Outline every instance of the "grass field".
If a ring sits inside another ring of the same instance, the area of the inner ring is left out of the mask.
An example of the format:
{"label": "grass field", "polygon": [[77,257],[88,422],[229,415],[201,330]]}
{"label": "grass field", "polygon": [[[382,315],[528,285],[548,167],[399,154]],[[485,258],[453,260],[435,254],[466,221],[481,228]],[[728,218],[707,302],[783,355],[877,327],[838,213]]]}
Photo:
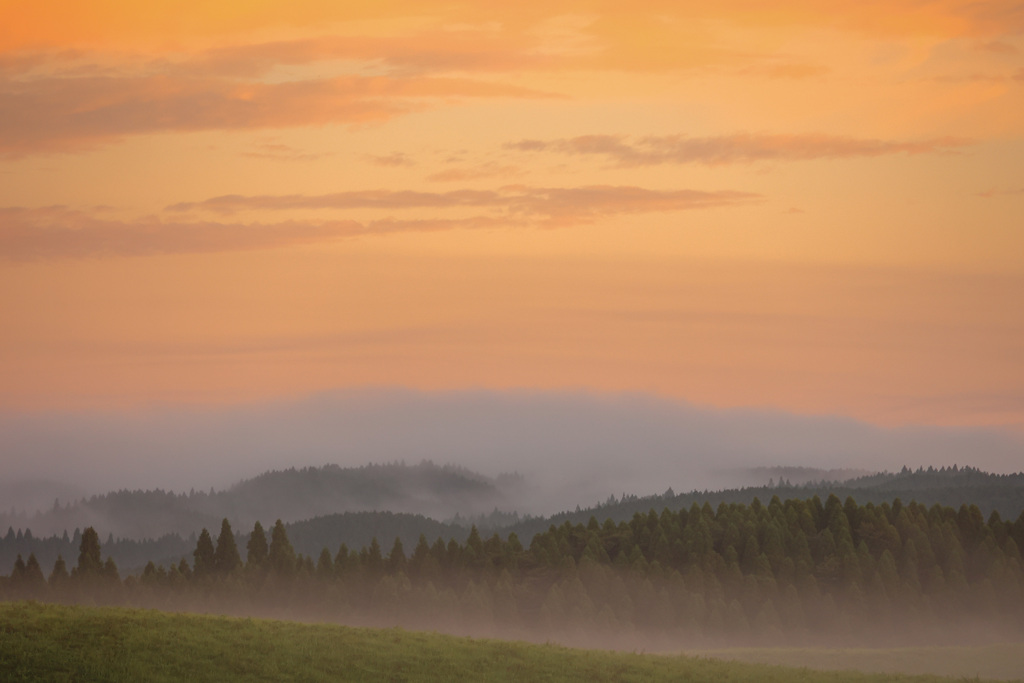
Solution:
{"label": "grass field", "polygon": [[692,651],[687,654],[730,661],[787,666],[798,666],[824,670],[846,669],[882,673],[910,673],[943,675],[971,679],[979,678],[1010,680],[1024,680],[1024,643],[1005,643],[981,646],[959,647],[919,647],[884,649],[865,648],[861,649],[741,648],[714,650]]}
{"label": "grass field", "polygon": [[592,683],[603,681],[728,681],[733,682],[950,681],[942,677],[819,671],[693,657],[646,655],[572,649],[556,646],[473,639],[391,629],[380,630],[276,621],[175,614],[133,609],[71,607],[30,603],[0,603],[0,677],[4,681],[572,681]]}

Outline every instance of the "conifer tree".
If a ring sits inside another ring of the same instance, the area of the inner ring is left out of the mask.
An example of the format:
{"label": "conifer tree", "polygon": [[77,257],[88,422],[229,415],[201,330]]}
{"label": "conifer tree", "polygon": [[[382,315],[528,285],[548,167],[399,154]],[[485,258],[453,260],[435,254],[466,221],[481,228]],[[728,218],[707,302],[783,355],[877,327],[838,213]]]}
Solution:
{"label": "conifer tree", "polygon": [[226,576],[241,566],[241,560],[233,533],[228,519],[224,518],[214,554],[214,568],[217,575]]}
{"label": "conifer tree", "polygon": [[316,567],[316,574],[317,578],[325,581],[334,577],[334,565],[329,551],[326,547],[322,549]]}
{"label": "conifer tree", "polygon": [[18,553],[10,577],[12,584],[19,585],[22,583],[25,577],[26,566],[21,554]]}
{"label": "conifer tree", "polygon": [[210,535],[207,529],[203,528],[199,536],[196,548],[193,552],[194,559],[193,568],[193,576],[198,579],[206,577],[213,573],[215,565],[215,549]]}
{"label": "conifer tree", "polygon": [[482,540],[478,530],[476,526],[472,524],[471,529],[464,548],[464,558],[467,565],[474,567],[478,567],[483,565],[485,558],[485,553]]}
{"label": "conifer tree", "polygon": [[185,580],[189,580],[192,578],[193,574],[192,570],[185,558],[181,558],[181,559],[177,567],[178,574]]}
{"label": "conifer tree", "polygon": [[34,586],[39,586],[45,584],[45,579],[42,570],[34,553],[31,552],[25,566],[25,579],[27,584]]}
{"label": "conifer tree", "polygon": [[392,548],[388,557],[387,568],[389,573],[393,574],[406,569],[407,559],[400,538],[396,537]]}
{"label": "conifer tree", "polygon": [[251,569],[262,567],[266,563],[268,555],[268,547],[265,532],[259,521],[256,521],[252,532],[247,543],[247,553],[246,566]]}
{"label": "conifer tree", "polygon": [[377,577],[381,575],[383,571],[383,559],[379,543],[375,537],[373,537],[370,546],[360,553],[363,567],[369,576],[373,577]]}
{"label": "conifer tree", "polygon": [[[349,571],[353,562],[353,558],[346,544],[342,543],[340,546],[338,551],[334,558],[333,564],[336,575],[341,575]],[[357,560],[358,555],[355,555]]]}
{"label": "conifer tree", "polygon": [[103,566],[102,572],[102,576],[112,582],[116,582],[120,581],[119,573],[115,562],[113,558],[108,556],[108,557]]}
{"label": "conifer tree", "polygon": [[280,576],[290,576],[296,571],[296,557],[295,552],[288,538],[282,521],[278,518],[271,532],[271,540],[268,553],[268,561],[271,568]]}
{"label": "conifer tree", "polygon": [[57,586],[61,584],[70,577],[69,576],[64,559],[61,555],[58,555],[48,581],[51,586]]}
{"label": "conifer tree", "polygon": [[98,535],[93,527],[88,527],[82,532],[78,564],[73,575],[81,579],[99,576],[102,570],[101,549]]}

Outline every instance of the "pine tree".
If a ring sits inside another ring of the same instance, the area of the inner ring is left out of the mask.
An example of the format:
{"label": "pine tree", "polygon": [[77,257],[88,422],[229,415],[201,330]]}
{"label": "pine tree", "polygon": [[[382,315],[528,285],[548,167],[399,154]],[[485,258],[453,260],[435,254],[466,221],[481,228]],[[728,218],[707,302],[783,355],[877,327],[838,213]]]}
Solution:
{"label": "pine tree", "polygon": [[48,581],[51,586],[56,586],[60,585],[69,578],[69,576],[64,559],[61,555],[58,555]]}
{"label": "pine tree", "polygon": [[242,565],[241,560],[232,530],[228,520],[224,518],[214,554],[214,569],[217,574],[223,576],[230,574]]}
{"label": "pine tree", "polygon": [[10,576],[11,584],[19,585],[24,581],[26,566],[21,554],[18,553]]}
{"label": "pine tree", "polygon": [[289,541],[282,521],[278,518],[271,532],[271,540],[268,553],[268,561],[271,568],[280,576],[291,576],[296,571],[296,558],[294,549]]}
{"label": "pine tree", "polygon": [[322,549],[316,567],[316,574],[317,578],[325,581],[334,577],[334,565],[329,551],[326,547]]}
{"label": "pine tree", "polygon": [[198,539],[196,548],[193,552],[194,559],[193,576],[198,579],[203,578],[212,574],[215,566],[215,549],[210,535],[207,529],[203,528]]}
{"label": "pine tree", "polygon": [[31,552],[25,566],[25,579],[28,584],[35,586],[39,586],[46,583],[42,570],[34,553]]}
{"label": "pine tree", "polygon": [[88,527],[82,532],[78,564],[73,575],[81,579],[98,576],[102,573],[101,551],[98,534],[93,527]]}
{"label": "pine tree", "polygon": [[117,582],[120,581],[119,573],[115,562],[112,557],[108,557],[103,566],[102,573],[103,577],[113,582]]}
{"label": "pine tree", "polygon": [[252,532],[247,543],[247,555],[246,564],[247,568],[254,569],[261,567],[266,563],[268,556],[268,547],[265,532],[259,521],[256,521]]}
{"label": "pine tree", "polygon": [[394,574],[406,570],[407,560],[400,538],[396,537],[392,548],[388,556],[387,567],[389,573]]}
{"label": "pine tree", "polygon": [[373,537],[369,548],[364,550],[360,553],[363,567],[369,576],[373,577],[377,577],[382,574],[384,565],[380,546],[376,538],[377,537]]}

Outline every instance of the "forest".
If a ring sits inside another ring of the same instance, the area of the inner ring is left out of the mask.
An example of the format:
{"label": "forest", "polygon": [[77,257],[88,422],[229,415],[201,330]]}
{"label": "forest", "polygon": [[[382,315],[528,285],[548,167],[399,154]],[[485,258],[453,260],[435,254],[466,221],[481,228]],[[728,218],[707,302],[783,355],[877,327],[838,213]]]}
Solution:
{"label": "forest", "polygon": [[986,518],[976,504],[953,507],[900,502],[860,504],[832,496],[811,498],[697,505],[635,514],[627,521],[589,519],[587,523],[553,525],[524,544],[515,532],[485,536],[473,525],[464,541],[421,538],[409,549],[399,538],[382,546],[375,537],[367,546],[323,548],[318,555],[297,553],[280,519],[266,531],[258,522],[240,545],[227,518],[215,533],[203,528],[189,557],[167,565],[150,562],[140,574],[121,577],[115,562],[102,554],[99,536],[91,527],[82,532],[76,561],[59,557],[47,572],[34,555],[16,560],[9,577],[0,580],[2,598],[142,606],[177,610],[299,618],[371,625],[396,625],[588,644],[633,638],[639,642],[826,643],[839,641],[886,644],[1019,637],[1024,630],[1024,570],[1019,549],[1024,543],[1024,515],[1004,520],[996,510]]}
{"label": "forest", "polygon": [[[430,539],[464,540],[473,524],[485,535],[514,533],[525,540],[553,526],[587,524],[591,516],[621,522],[652,509],[675,509],[708,502],[713,508],[724,502],[750,505],[755,497],[761,500],[836,496],[878,505],[896,498],[957,508],[963,504],[976,504],[985,517],[994,511],[1012,520],[1024,509],[1024,474],[997,475],[966,467],[904,469],[895,473],[878,473],[843,481],[816,480],[809,477],[843,473],[776,467],[762,473],[767,485],[747,488],[640,496],[623,493],[595,505],[553,514],[533,516],[514,511],[515,492],[523,493],[526,484],[519,476],[505,475],[490,479],[468,470],[424,461],[416,465],[392,464],[353,468],[315,467],[269,472],[221,491],[177,493],[165,491],[119,491],[76,501],[28,514],[23,511],[0,516],[11,523],[0,540],[0,567],[11,567],[17,555],[35,554],[41,564],[50,568],[59,554],[67,558],[78,552],[81,530],[90,525],[101,533],[105,551],[125,573],[138,573],[150,560],[167,565],[194,550],[200,528],[218,529],[222,518],[228,518],[241,545],[256,520],[282,519],[296,552],[317,556],[323,547],[337,548],[342,542],[361,548],[373,539],[401,539],[406,548],[415,545],[421,533]],[[446,499],[449,516],[428,516],[435,500]],[[801,484],[790,484],[788,476],[802,477]]]}
{"label": "forest", "polygon": [[521,484],[519,476],[506,474],[491,479],[460,466],[438,465],[426,460],[412,465],[397,462],[344,468],[334,465],[268,471],[222,490],[177,492],[162,490],[119,490],[70,501],[55,500],[47,509],[30,511],[15,509],[0,511],[0,527],[31,528],[38,537],[59,534],[65,530],[93,526],[119,538],[143,539],[172,534],[187,536],[204,526],[215,526],[225,516],[238,525],[250,527],[257,519],[280,518],[287,523],[340,512],[385,510],[428,515],[440,519],[462,514],[486,513],[496,506],[510,507],[509,495]]}

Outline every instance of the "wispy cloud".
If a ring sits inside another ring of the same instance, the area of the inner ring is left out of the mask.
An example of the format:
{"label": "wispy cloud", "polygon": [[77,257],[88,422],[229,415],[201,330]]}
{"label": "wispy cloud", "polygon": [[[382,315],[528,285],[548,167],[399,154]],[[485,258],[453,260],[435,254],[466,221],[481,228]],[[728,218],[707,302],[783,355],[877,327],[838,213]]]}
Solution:
{"label": "wispy cloud", "polygon": [[506,71],[559,66],[562,61],[537,49],[538,41],[526,32],[492,26],[477,26],[458,29],[437,28],[389,36],[341,35],[247,44],[214,49],[181,63],[177,68],[184,71],[213,72],[251,77],[263,75],[281,64],[290,66],[337,60],[355,60],[373,63],[395,73]]}
{"label": "wispy cloud", "polygon": [[489,162],[473,166],[464,166],[449,168],[427,176],[427,180],[435,182],[463,182],[477,180],[490,177],[501,177],[508,178],[523,174],[522,170],[515,166]]}
{"label": "wispy cloud", "polygon": [[990,189],[976,193],[978,196],[986,199],[1000,196],[1005,196],[1024,195],[1024,187],[1018,187],[1020,188],[1000,189]]}
{"label": "wispy cloud", "polygon": [[681,135],[634,138],[616,135],[591,135],[551,140],[527,139],[507,144],[505,148],[528,152],[549,152],[578,156],[600,156],[617,166],[634,166],[699,163],[709,165],[718,165],[764,161],[798,161],[879,156],[897,154],[919,154],[949,152],[968,145],[969,141],[951,137],[914,141],[883,140],[812,134],[796,135],[737,134],[725,136],[689,137]]}
{"label": "wispy cloud", "polygon": [[288,145],[280,143],[267,142],[256,145],[254,149],[243,153],[243,155],[252,158],[279,161],[311,161],[321,158],[326,155],[319,153],[311,153],[300,150]]}
{"label": "wispy cloud", "polygon": [[418,78],[345,76],[333,78],[272,83],[239,81],[219,78],[190,78],[159,76],[120,78],[111,77],[47,78],[26,81],[13,79],[0,80],[0,155],[15,156],[42,151],[63,151],[87,148],[133,134],[214,130],[267,129],[304,125],[373,123],[426,107],[439,98],[546,97],[543,93],[515,86],[458,78]]}
{"label": "wispy cloud", "polygon": [[228,220],[166,220],[152,216],[131,220],[104,219],[104,211],[87,212],[60,206],[36,208],[12,207],[0,208],[0,260],[11,262],[61,258],[91,258],[221,252],[280,248],[375,234],[497,228],[551,228],[591,223],[608,216],[741,205],[760,200],[759,195],[737,191],[655,190],[625,186],[589,186],[574,188],[538,188],[511,186],[491,191],[462,190],[444,193],[400,191],[347,192],[314,196],[220,196],[201,202],[172,205],[167,210],[171,215],[206,209],[223,216],[244,211],[291,211],[303,209],[380,209],[394,211],[408,209],[435,211],[468,207],[481,210],[478,215],[453,217],[419,214],[401,218],[390,216],[365,221],[292,219],[273,222],[248,222]]}
{"label": "wispy cloud", "polygon": [[387,155],[367,155],[368,160],[375,165],[393,167],[410,166],[414,166],[416,162],[411,157],[404,153],[398,152],[394,152]]}
{"label": "wispy cloud", "polygon": [[445,192],[393,191],[386,190],[352,191],[320,195],[224,195],[199,202],[181,203],[166,207],[171,212],[203,210],[226,214],[248,211],[348,209],[446,209],[472,207],[496,210],[498,215],[514,222],[523,221],[551,226],[590,222],[605,215],[659,211],[672,211],[743,204],[759,200],[761,195],[741,191],[654,190],[631,186],[596,185],[571,188],[553,188],[510,185],[494,190],[458,190]]}
{"label": "wispy cloud", "polygon": [[164,254],[204,253],[264,249],[320,242],[365,232],[365,227],[354,221],[338,220],[315,223],[289,220],[275,223],[232,223],[207,221],[167,222],[151,217],[128,221],[104,219],[94,214],[62,207],[29,208],[9,207],[0,209],[0,259],[8,261],[26,261],[59,258],[92,258],[112,256],[140,256]]}

